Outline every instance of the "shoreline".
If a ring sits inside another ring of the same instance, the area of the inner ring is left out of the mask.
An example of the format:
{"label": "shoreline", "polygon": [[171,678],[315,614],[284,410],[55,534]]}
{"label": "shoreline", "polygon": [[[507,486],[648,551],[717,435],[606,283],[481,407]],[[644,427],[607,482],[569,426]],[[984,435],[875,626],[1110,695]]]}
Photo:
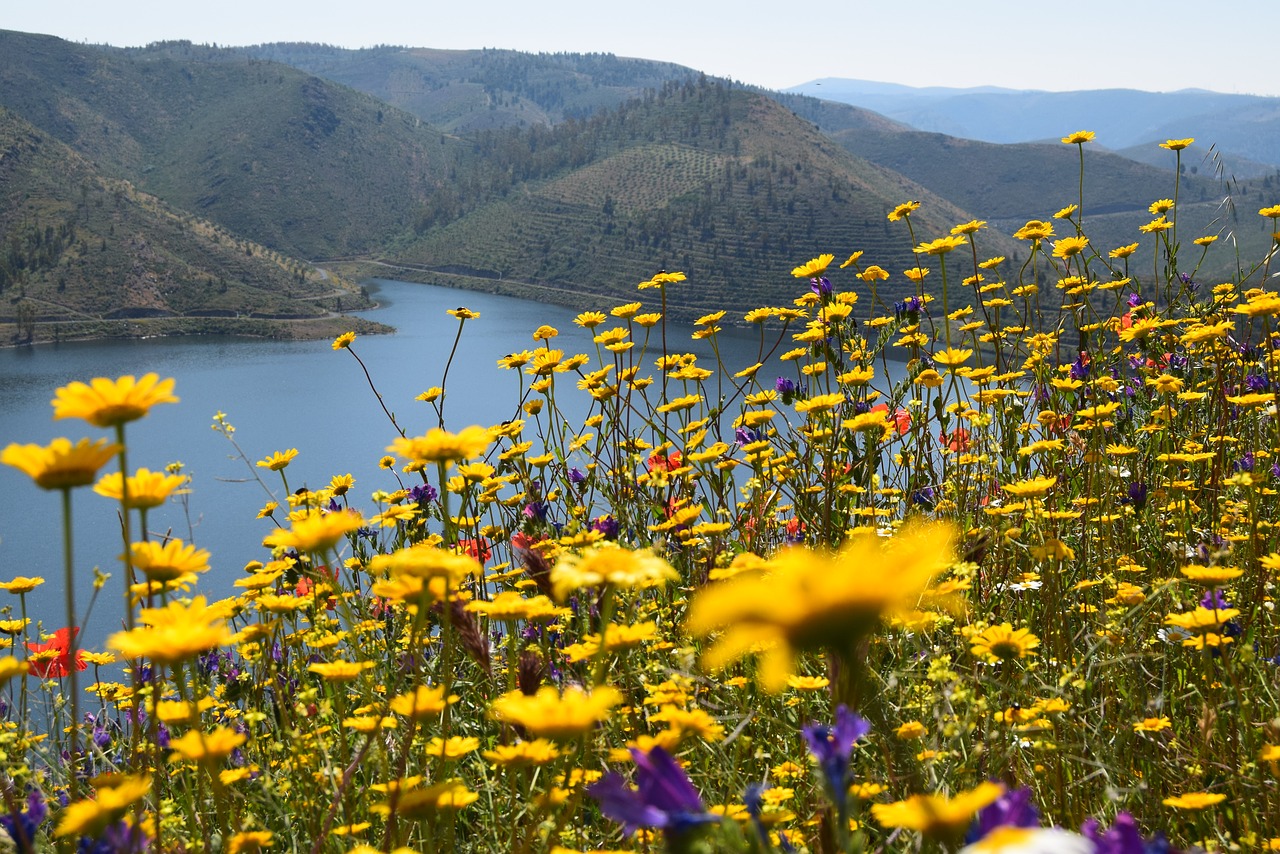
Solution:
{"label": "shoreline", "polygon": [[364,318],[342,314],[332,314],[324,317],[297,319],[193,317],[139,318],[111,320],[48,321],[36,324],[33,336],[28,340],[18,340],[18,325],[14,323],[0,323],[0,349],[5,349],[109,340],[142,340],[154,338],[205,335],[218,335],[277,340],[321,340],[335,337],[347,331],[354,331],[360,334],[390,334],[396,331],[392,326]]}

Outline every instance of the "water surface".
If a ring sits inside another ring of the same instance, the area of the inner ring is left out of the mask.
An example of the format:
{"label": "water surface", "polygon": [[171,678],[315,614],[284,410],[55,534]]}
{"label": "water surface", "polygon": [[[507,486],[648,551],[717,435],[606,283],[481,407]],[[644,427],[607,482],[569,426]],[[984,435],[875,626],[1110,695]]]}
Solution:
{"label": "water surface", "polygon": [[[271,496],[255,478],[260,475],[277,498],[283,493],[277,474],[246,465],[225,437],[211,429],[214,413],[224,412],[250,461],[293,447],[300,453],[287,470],[290,488],[324,486],[334,474],[354,474],[356,506],[365,506],[370,491],[397,489],[395,478],[376,464],[396,434],[379,406],[358,363],[347,352],[333,352],[329,341],[280,342],[228,337],[178,337],[56,344],[0,351],[0,445],[110,435],[78,420],[53,421],[49,403],[56,388],[75,380],[153,372],[175,378],[180,404],[156,406],[148,417],[127,426],[130,470],[181,461],[194,480],[187,501],[152,510],[149,527],[155,535],[170,533],[212,551],[212,567],[199,586],[213,597],[229,595],[246,562],[264,558],[261,539],[273,526],[254,515]],[[518,377],[494,364],[510,351],[535,347],[531,331],[544,322],[560,329],[553,343],[567,353],[595,353],[590,333],[572,324],[577,312],[524,300],[409,283],[370,282],[381,307],[365,315],[397,327],[396,335],[362,336],[354,344],[388,406],[411,436],[436,425],[433,410],[413,397],[441,381],[459,324],[446,310],[464,305],[482,315],[467,323],[447,377],[446,425],[455,430],[470,424],[493,424],[516,416]],[[0,578],[38,574],[48,581],[33,597],[32,615],[51,629],[63,625],[60,493],[40,491],[19,471],[0,465],[0,489],[7,500],[0,514]],[[120,537],[115,505],[86,488],[74,491],[76,591],[81,609],[90,599],[93,567],[114,574],[86,626],[91,647],[121,621]],[[720,349],[732,371],[756,362],[760,336],[751,330],[725,330]],[[708,344],[691,340],[688,327],[668,329],[670,350],[699,352],[699,364],[716,365]]]}

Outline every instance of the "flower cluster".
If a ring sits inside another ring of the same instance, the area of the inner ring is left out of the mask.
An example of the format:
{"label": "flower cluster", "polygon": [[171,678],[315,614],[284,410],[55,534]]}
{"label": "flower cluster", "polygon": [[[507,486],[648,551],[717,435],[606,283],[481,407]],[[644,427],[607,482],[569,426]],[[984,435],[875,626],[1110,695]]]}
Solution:
{"label": "flower cluster", "polygon": [[[423,424],[391,422],[374,485],[340,467],[311,488],[293,489],[304,446],[241,459],[274,496],[259,511],[260,551],[233,583],[216,590],[216,553],[154,530],[147,516],[194,487],[180,470],[126,469],[127,425],[174,397],[174,382],[151,375],[68,384],[53,399],[55,418],[81,418],[108,436],[5,447],[0,459],[63,497],[65,613],[33,624],[43,577],[4,580],[0,669],[0,823],[20,852],[55,843],[84,850],[549,851],[625,850],[1087,852],[1278,849],[1280,621],[1273,608],[1280,562],[1279,293],[1271,287],[1274,236],[1256,266],[1217,259],[1213,233],[1178,241],[1192,202],[1154,199],[1151,221],[1116,249],[1104,222],[1066,189],[1066,205],[1005,235],[979,219],[947,227],[918,200],[888,210],[886,224],[917,262],[895,276],[855,247],[837,268],[833,252],[769,275],[793,289],[788,299],[735,318],[714,310],[684,329],[664,316],[686,275],[663,271],[638,285],[646,300],[582,311],[571,334],[543,325],[494,367],[512,393],[489,425],[446,425],[447,376],[422,378]],[[116,502],[124,541],[96,563],[116,562],[127,617],[109,638],[84,637],[81,605],[107,582],[72,553],[72,494],[94,483],[92,500]],[[744,365],[683,351],[683,336],[712,345],[731,321],[760,336],[759,358]],[[351,332],[333,341],[334,358],[361,357]],[[1091,131],[1063,136],[1084,162]],[[458,336],[484,320],[456,308]],[[240,450],[225,414],[213,426]],[[1273,235],[1280,204],[1259,211]],[[1176,157],[1192,139],[1164,143]]]}

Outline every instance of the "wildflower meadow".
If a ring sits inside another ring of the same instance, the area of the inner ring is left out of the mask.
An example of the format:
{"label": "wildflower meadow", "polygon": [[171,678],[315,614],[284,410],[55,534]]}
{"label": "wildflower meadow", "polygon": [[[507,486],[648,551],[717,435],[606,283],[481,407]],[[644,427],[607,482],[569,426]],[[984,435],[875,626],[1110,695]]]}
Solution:
{"label": "wildflower meadow", "polygon": [[[552,326],[533,327],[494,368],[493,394],[509,398],[507,420],[486,426],[449,423],[448,364],[435,366],[409,416],[392,416],[373,376],[351,396],[388,413],[380,483],[361,483],[340,470],[323,489],[289,483],[293,448],[245,453],[276,496],[261,509],[262,553],[227,590],[200,580],[218,555],[148,529],[148,511],[199,485],[130,442],[130,424],[160,406],[181,405],[174,381],[146,373],[72,383],[53,392],[52,411],[73,433],[46,446],[9,444],[0,459],[62,496],[62,527],[51,521],[49,562],[3,579],[0,819],[10,851],[398,852],[775,851],[1155,852],[1280,850],[1280,620],[1275,613],[1280,469],[1280,293],[1271,289],[1280,204],[1260,209],[1275,235],[1271,250],[1226,281],[1201,280],[1204,259],[1230,250],[1231,234],[1179,234],[1176,182],[1128,246],[1092,244],[1085,199],[1016,230],[1028,253],[1022,264],[984,254],[985,221],[957,224],[948,235],[917,234],[910,200],[888,212],[889,225],[915,249],[916,268],[889,272],[861,253],[801,260],[779,305],[699,318],[693,336],[712,343],[729,322],[759,329],[759,360],[749,365],[694,358],[664,314],[672,293],[697,283],[665,270],[639,285],[635,301],[577,315],[596,343],[591,352],[565,353]],[[87,572],[72,550],[73,496],[118,503],[123,541],[112,577]],[[126,624],[97,647],[79,634],[92,595],[124,597]],[[33,605],[45,575],[66,577],[65,603]],[[470,336],[485,318],[460,308],[435,321]],[[361,359],[351,332],[334,340],[332,359]],[[1092,132],[1062,138],[1080,151],[1082,188]],[[913,297],[884,299],[888,281],[911,282]],[[235,427],[220,413],[212,426],[236,444]],[[1171,161],[1192,140],[1167,141]],[[1155,263],[1129,266],[1141,246]]]}

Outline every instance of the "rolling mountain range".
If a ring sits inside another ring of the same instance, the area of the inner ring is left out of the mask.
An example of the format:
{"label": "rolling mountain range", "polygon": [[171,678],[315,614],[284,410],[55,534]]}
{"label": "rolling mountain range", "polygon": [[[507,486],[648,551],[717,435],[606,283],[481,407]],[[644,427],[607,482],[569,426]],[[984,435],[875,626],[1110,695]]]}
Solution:
{"label": "rolling mountain range", "polygon": [[[0,220],[6,254],[0,255],[0,321],[69,320],[107,324],[116,316],[152,314],[191,319],[213,315],[320,316],[359,304],[359,290],[315,267],[378,274],[597,307],[638,298],[634,286],[660,268],[684,270],[690,281],[668,294],[673,317],[788,303],[801,289],[789,270],[823,251],[842,256],[857,250],[895,275],[880,292],[886,300],[912,288],[900,272],[915,265],[909,236],[884,215],[907,198],[924,203],[912,220],[921,241],[945,234],[953,224],[979,217],[1015,225],[982,231],[980,252],[1017,257],[1026,250],[1007,236],[1025,218],[1043,218],[1076,198],[1076,151],[1061,145],[994,145],[927,133],[865,109],[800,95],[772,93],[665,63],[608,56],[378,48],[356,52],[301,43],[220,49],[180,42],[125,49],[79,45],[48,37],[0,31]],[[1086,211],[1107,239],[1126,230],[1152,200],[1172,193],[1172,171],[1091,148]],[[1184,173],[1180,190],[1187,211],[1211,229],[1224,223],[1222,178]],[[1238,183],[1233,192],[1263,194],[1268,177]]]}
{"label": "rolling mountain range", "polygon": [[824,78],[793,87],[790,92],[817,96],[879,112],[914,129],[993,143],[1052,141],[1078,127],[1097,131],[1099,145],[1149,163],[1154,145],[1167,139],[1194,138],[1201,143],[1187,151],[1185,160],[1189,165],[1224,157],[1229,173],[1241,178],[1273,174],[1280,168],[1280,98],[1192,90],[1154,92],[1120,89],[1061,92],[1004,89],[993,87],[958,89],[939,87],[919,88],[852,79]]}

